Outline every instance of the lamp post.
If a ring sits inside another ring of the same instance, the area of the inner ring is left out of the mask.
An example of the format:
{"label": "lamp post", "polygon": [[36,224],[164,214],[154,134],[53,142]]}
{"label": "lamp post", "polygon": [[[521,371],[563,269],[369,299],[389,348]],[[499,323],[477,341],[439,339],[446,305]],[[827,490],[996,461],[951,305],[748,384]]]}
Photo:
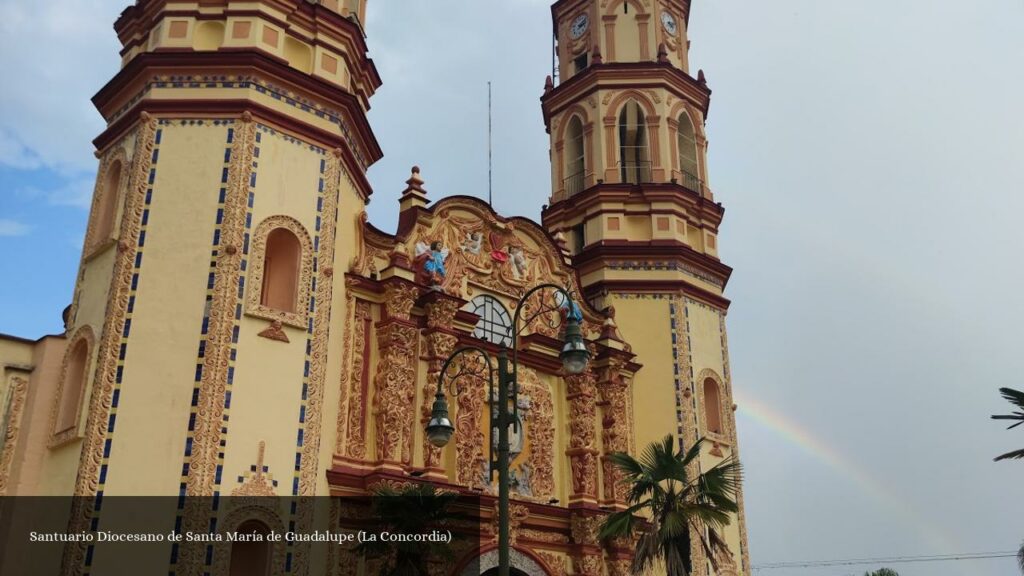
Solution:
{"label": "lamp post", "polygon": [[[497,395],[495,395],[495,376],[491,357],[484,349],[470,346],[458,349],[447,358],[439,375],[438,386],[429,422],[426,427],[427,438],[434,446],[443,447],[447,445],[455,431],[448,414],[448,406],[445,394],[445,376],[451,363],[460,356],[475,354],[482,358],[487,368],[489,401],[498,403],[497,411],[490,410],[490,430],[498,429],[497,457],[495,461],[493,443],[491,443],[490,474],[492,480],[496,468],[499,476],[499,576],[509,576],[510,564],[509,526],[510,456],[509,429],[518,427],[518,351],[517,340],[521,330],[543,314],[557,312],[564,324],[564,342],[559,356],[567,374],[579,374],[586,369],[590,355],[582,336],[580,310],[566,290],[554,284],[543,284],[530,289],[517,303],[510,334],[512,355],[510,367],[507,348],[502,344],[497,355]],[[520,328],[520,314],[528,298],[544,289],[553,289],[562,300],[553,306],[542,305]],[[453,387],[453,394],[459,394],[455,382],[466,372],[463,368],[447,382]],[[510,413],[509,402],[513,406]]]}

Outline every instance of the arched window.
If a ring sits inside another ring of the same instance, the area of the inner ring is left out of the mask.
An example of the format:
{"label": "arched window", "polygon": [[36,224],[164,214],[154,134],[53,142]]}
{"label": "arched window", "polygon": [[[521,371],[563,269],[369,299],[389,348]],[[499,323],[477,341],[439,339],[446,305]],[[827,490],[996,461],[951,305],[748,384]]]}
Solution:
{"label": "arched window", "polygon": [[236,531],[236,534],[255,537],[238,539],[231,544],[229,576],[268,576],[270,572],[272,553],[271,544],[268,540],[270,530],[264,523],[254,520],[250,520],[241,524]]}
{"label": "arched window", "polygon": [[95,219],[94,244],[102,243],[112,236],[114,224],[117,216],[117,210],[120,186],[123,170],[121,160],[114,160],[107,170],[100,196]]}
{"label": "arched window", "polygon": [[474,337],[496,344],[506,346],[511,346],[512,320],[507,310],[496,298],[488,295],[481,295],[473,299],[469,305],[469,309],[480,318],[473,332]]}
{"label": "arched window", "polygon": [[293,313],[297,311],[297,299],[302,248],[299,240],[291,231],[284,228],[276,228],[269,233],[266,240],[261,297],[261,305],[277,311]]}
{"label": "arched window", "polygon": [[566,174],[565,185],[566,193],[570,196],[574,195],[583,190],[586,170],[586,157],[584,143],[584,135],[582,122],[578,116],[572,116],[567,129],[565,145],[566,165]]}
{"label": "arched window", "polygon": [[58,434],[73,429],[77,423],[79,408],[86,381],[86,372],[88,364],[89,348],[87,339],[80,339],[74,344],[67,361],[62,383],[59,389],[60,393],[53,433]]}
{"label": "arched window", "polygon": [[719,434],[723,433],[721,411],[721,403],[719,387],[714,378],[706,378],[703,383],[704,391],[704,406],[707,431],[711,433]]}
{"label": "arched window", "polygon": [[650,182],[651,168],[648,149],[646,120],[644,113],[640,105],[634,100],[630,100],[624,106],[619,116],[619,149],[621,178],[623,182],[636,184]]}
{"label": "arched window", "polygon": [[682,183],[691,190],[700,192],[699,168],[697,146],[694,127],[688,113],[684,111],[680,114],[678,121],[677,142],[679,167],[682,174]]}

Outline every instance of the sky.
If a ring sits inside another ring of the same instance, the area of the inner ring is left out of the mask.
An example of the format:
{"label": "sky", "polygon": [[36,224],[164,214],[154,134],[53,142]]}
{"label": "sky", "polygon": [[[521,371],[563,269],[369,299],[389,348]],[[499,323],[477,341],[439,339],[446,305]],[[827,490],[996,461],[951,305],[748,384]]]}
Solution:
{"label": "sky", "polygon": [[[1024,65],[1024,3],[1019,0],[864,0],[857,2],[810,0],[693,0],[691,67],[704,70],[713,93],[709,122],[711,188],[727,210],[720,237],[722,260],[736,268],[729,286],[729,341],[742,457],[746,471],[745,502],[753,565],[778,562],[1012,551],[1024,540],[1024,462],[992,463],[992,456],[1024,445],[1024,433],[1005,430],[988,415],[1010,411],[996,388],[1024,386],[1024,270],[1024,218]],[[375,191],[368,211],[375,226],[394,229],[398,196],[413,164],[419,165],[431,197],[487,194],[487,81],[493,82],[494,206],[504,214],[537,218],[550,192],[548,145],[538,101],[551,66],[550,12],[546,1],[369,0],[366,40],[385,83],[372,100],[370,120],[386,156],[369,171]],[[88,99],[118,70],[117,42],[111,26],[124,0],[0,0],[0,184],[0,332],[34,338],[61,330],[60,312],[70,301],[96,165],[91,140],[104,126]],[[891,565],[903,576],[1004,576],[1014,573],[1014,561],[1007,559]],[[861,573],[876,566],[759,570],[763,576],[839,576]]]}

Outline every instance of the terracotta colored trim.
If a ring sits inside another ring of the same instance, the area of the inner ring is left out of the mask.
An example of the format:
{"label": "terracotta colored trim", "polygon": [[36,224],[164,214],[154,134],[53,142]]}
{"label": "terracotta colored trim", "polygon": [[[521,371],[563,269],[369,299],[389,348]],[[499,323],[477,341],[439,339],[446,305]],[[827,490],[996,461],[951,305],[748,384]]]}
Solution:
{"label": "terracotta colored trim", "polygon": [[259,72],[308,94],[321,101],[340,109],[351,123],[367,155],[369,166],[384,155],[361,106],[355,96],[324,80],[304,73],[290,67],[280,59],[261,52],[248,49],[243,51],[225,50],[214,52],[155,52],[140,54],[133,59],[92,98],[93,103],[105,118],[109,118],[113,112],[109,109],[119,96],[123,95],[133,84],[144,84],[150,77],[171,71],[179,75],[185,68],[205,71],[229,68],[236,74],[240,71]]}
{"label": "terracotta colored trim", "polygon": [[662,281],[650,280],[601,280],[587,286],[584,290],[588,298],[596,297],[609,293],[640,293],[645,294],[682,292],[688,296],[725,312],[731,304],[730,300],[681,280],[666,280]]}
{"label": "terracotta colored trim", "polygon": [[[611,208],[602,208],[595,211],[589,211],[579,215],[579,219],[582,223],[604,215],[610,215],[614,217],[647,217],[657,215],[675,216],[686,221],[688,226],[697,229],[710,231],[717,234],[719,229],[715,226],[691,221],[692,215],[678,209],[652,209],[636,210],[627,206],[625,209]],[[578,219],[576,215],[558,223],[554,231],[565,233],[571,231],[572,225],[567,223]],[[615,231],[617,229],[609,227],[609,230]],[[553,222],[550,226],[556,226]]]}
{"label": "terracotta colored trim", "polygon": [[[550,119],[564,109],[601,90],[612,90],[650,88],[667,89],[677,97],[688,100],[697,105],[707,119],[710,104],[711,90],[682,70],[667,62],[610,62],[599,64],[593,64],[586,70],[569,78],[541,97],[542,107],[546,127],[550,128]],[[628,85],[612,83],[617,80],[633,81]]]}
{"label": "terracotta colored trim", "polygon": [[685,244],[672,240],[640,242],[621,240],[605,240],[588,246],[573,258],[574,267],[581,268],[592,262],[599,261],[606,258],[623,259],[646,259],[655,258],[679,260],[705,270],[714,275],[722,278],[724,287],[734,270],[718,260],[697,251]]}
{"label": "terracotta colored trim", "polygon": [[93,141],[95,147],[101,151],[118,139],[135,125],[142,114],[148,113],[158,117],[223,117],[236,118],[249,111],[258,122],[272,126],[328,149],[340,149],[346,171],[355,184],[357,191],[365,201],[372,193],[372,188],[363,168],[355,157],[343,137],[297,120],[293,117],[249,100],[142,100],[110,126]]}
{"label": "terracotta colored trim", "polygon": [[652,213],[649,208],[631,210],[630,205],[649,205],[655,202],[672,202],[684,209],[692,210],[701,223],[710,223],[716,231],[726,212],[721,203],[714,202],[678,183],[650,183],[641,185],[614,183],[600,183],[590,187],[571,197],[557,202],[542,210],[542,221],[547,229],[556,223],[583,215],[590,215],[587,211],[606,203],[622,203],[625,207],[623,212],[628,215]]}

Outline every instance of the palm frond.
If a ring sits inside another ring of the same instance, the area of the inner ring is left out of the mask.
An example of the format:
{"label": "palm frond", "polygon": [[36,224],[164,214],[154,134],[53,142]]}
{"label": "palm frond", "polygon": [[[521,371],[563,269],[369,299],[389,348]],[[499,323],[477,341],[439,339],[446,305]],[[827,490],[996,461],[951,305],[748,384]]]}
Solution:
{"label": "palm frond", "polygon": [[1024,391],[1020,391],[1005,387],[999,390],[1002,396],[1008,401],[1019,408],[1024,409]]}
{"label": "palm frond", "polygon": [[624,510],[609,515],[601,525],[598,538],[603,541],[614,538],[632,535],[636,521],[636,514],[648,507],[648,502],[645,501],[634,505]]}
{"label": "palm frond", "polygon": [[1011,459],[1024,459],[1024,449],[1020,449],[1006,453],[994,458],[994,461],[999,461]]}
{"label": "palm frond", "polygon": [[1024,542],[1022,542],[1021,547],[1017,555],[1018,564],[1023,575],[1024,573]]}

